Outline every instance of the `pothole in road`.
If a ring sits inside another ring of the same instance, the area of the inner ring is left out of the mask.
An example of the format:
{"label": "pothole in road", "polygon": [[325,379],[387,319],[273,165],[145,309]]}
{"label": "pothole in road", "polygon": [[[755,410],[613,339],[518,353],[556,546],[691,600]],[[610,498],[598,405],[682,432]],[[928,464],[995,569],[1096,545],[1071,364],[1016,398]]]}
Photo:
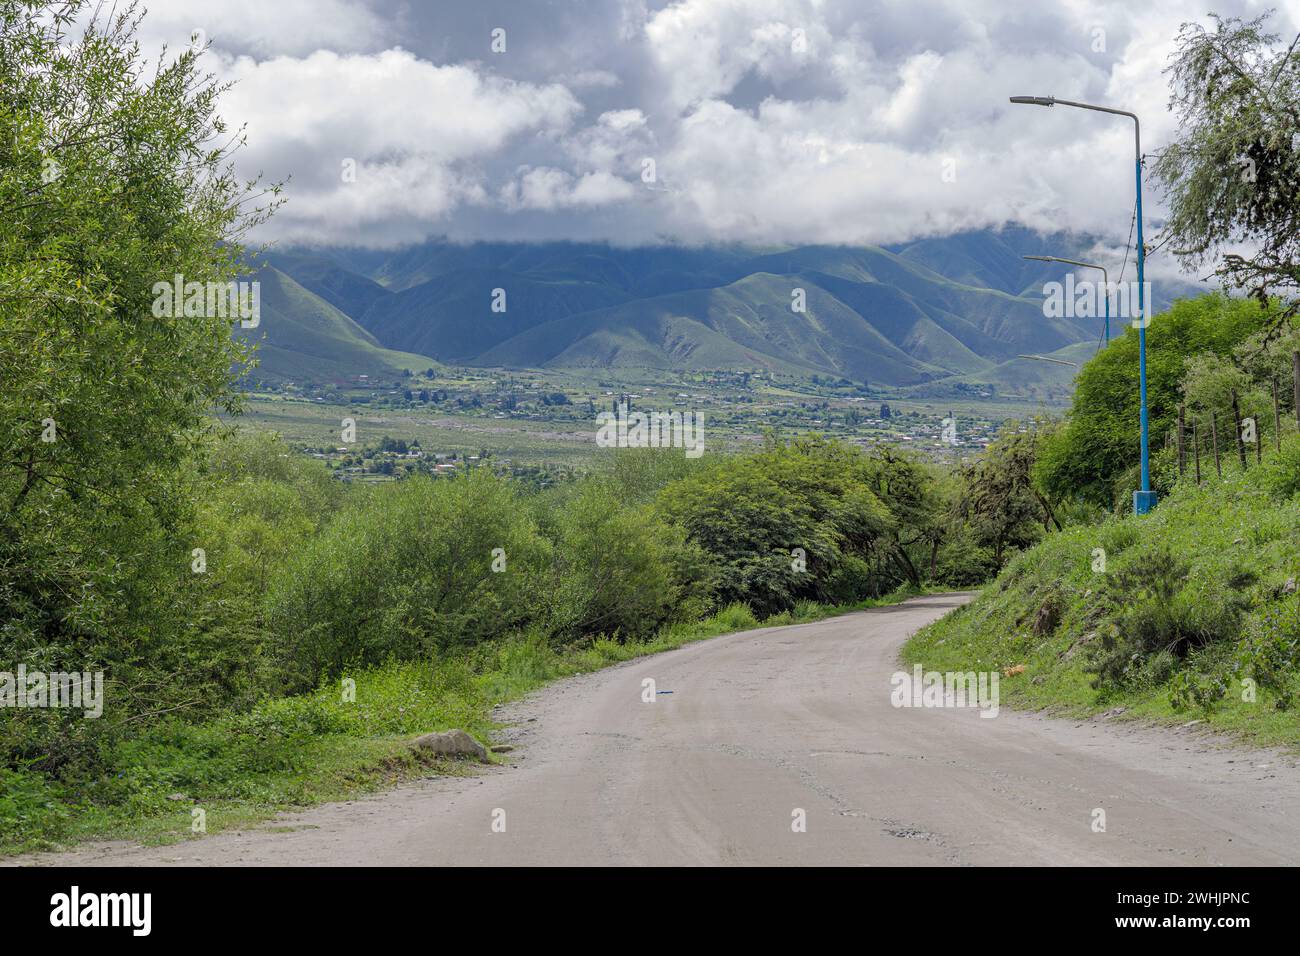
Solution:
{"label": "pothole in road", "polygon": [[884,833],[902,839],[910,839],[928,841],[937,841],[938,837],[933,833],[909,826],[902,826],[900,827],[888,827],[882,828]]}

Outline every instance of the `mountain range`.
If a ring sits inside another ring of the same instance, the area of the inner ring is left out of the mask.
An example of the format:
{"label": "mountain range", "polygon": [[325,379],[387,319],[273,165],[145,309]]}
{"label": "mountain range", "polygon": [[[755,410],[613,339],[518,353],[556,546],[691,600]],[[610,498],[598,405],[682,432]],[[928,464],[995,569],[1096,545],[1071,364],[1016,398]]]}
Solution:
{"label": "mountain range", "polygon": [[[1018,358],[1027,353],[1079,363],[1094,351],[1102,331],[1100,318],[1046,318],[1043,306],[1043,284],[1064,279],[1069,267],[1023,260],[1027,254],[1079,257],[1091,244],[1084,238],[1009,229],[968,233],[893,246],[664,246],[631,248],[591,243],[426,243],[390,253],[343,249],[298,249],[270,252],[262,272],[263,327],[246,333],[263,342],[257,378],[341,380],[360,374],[381,375],[438,364],[543,369],[766,369],[793,376],[829,375],[875,386],[919,387],[960,381],[1005,388],[1023,383],[1068,383],[1074,369]],[[1154,291],[1157,310],[1197,286],[1161,284]]]}

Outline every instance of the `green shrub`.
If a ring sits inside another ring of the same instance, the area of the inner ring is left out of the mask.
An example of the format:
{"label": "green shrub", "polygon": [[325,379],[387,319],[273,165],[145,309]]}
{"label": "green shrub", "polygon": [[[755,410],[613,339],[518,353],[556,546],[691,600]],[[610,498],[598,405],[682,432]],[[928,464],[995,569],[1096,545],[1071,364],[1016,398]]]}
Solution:
{"label": "green shrub", "polygon": [[57,836],[70,814],[68,807],[59,801],[59,791],[41,774],[33,771],[12,769],[0,765],[0,843],[18,839],[28,833],[39,833],[49,837]]}
{"label": "green shrub", "polygon": [[843,556],[826,577],[820,591],[821,600],[831,604],[840,605],[855,604],[873,596],[871,568],[865,560],[853,554],[848,554]]}
{"label": "green shrub", "polygon": [[792,608],[797,600],[877,595],[894,586],[898,579],[881,575],[880,560],[907,562],[903,549],[885,542],[898,523],[874,489],[889,483],[894,498],[908,502],[925,497],[927,476],[899,459],[896,480],[880,481],[882,463],[838,443],[809,439],[786,445],[771,445],[758,455],[720,458],[698,472],[665,487],[658,497],[658,512],[679,527],[717,563],[717,592],[720,603],[748,603],[761,618]]}
{"label": "green shrub", "polygon": [[275,653],[289,688],[303,690],[315,685],[321,675],[336,676],[346,667],[429,656],[440,650],[477,644],[521,628],[539,615],[543,578],[551,553],[512,483],[476,470],[452,480],[431,480],[421,477],[376,489],[334,520],[277,579],[269,597],[269,625],[275,637]]}
{"label": "green shrub", "polygon": [[1292,498],[1300,493],[1300,434],[1289,436],[1283,440],[1280,451],[1276,452],[1265,461],[1263,483],[1273,497],[1284,500]]}
{"label": "green shrub", "polygon": [[669,621],[698,618],[710,608],[712,596],[707,557],[699,545],[689,542],[683,529],[662,520],[648,505],[627,504],[617,487],[608,481],[588,480],[544,518],[544,530],[552,544],[552,565],[546,592],[549,627],[561,641],[599,634],[618,635],[619,639],[644,640]]}
{"label": "green shrub", "polygon": [[1255,681],[1258,687],[1273,693],[1278,709],[1288,709],[1293,706],[1295,677],[1300,670],[1300,594],[1292,593],[1286,600],[1272,605],[1252,622],[1239,648],[1237,661],[1238,673]]}
{"label": "green shrub", "polygon": [[1115,688],[1142,683],[1161,682],[1169,677],[1168,658],[1184,660],[1190,652],[1217,642],[1235,640],[1250,600],[1243,590],[1255,580],[1252,571],[1233,569],[1220,578],[1198,565],[1193,576],[1191,563],[1159,545],[1106,576],[1102,599],[1115,628],[1103,632],[1100,645],[1089,668],[1096,676],[1094,686]]}

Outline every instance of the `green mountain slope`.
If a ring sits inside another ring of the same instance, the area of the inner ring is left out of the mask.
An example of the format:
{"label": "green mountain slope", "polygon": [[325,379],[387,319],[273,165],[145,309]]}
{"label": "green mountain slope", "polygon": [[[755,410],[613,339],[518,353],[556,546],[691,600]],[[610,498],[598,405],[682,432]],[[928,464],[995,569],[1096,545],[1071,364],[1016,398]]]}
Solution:
{"label": "green mountain slope", "polygon": [[814,285],[805,286],[806,312],[793,312],[791,292],[799,283],[783,276],[750,275],[724,288],[688,291],[655,297],[548,323],[513,338],[479,357],[482,364],[537,365],[548,367],[595,366],[628,366],[662,368],[762,368],[807,374],[829,372],[869,381],[916,382],[939,372],[904,353],[841,302]]}
{"label": "green mountain slope", "polygon": [[370,279],[346,269],[324,256],[301,254],[277,254],[267,257],[271,265],[351,318],[356,320],[377,300],[392,295],[387,289]]}
{"label": "green mountain slope", "polygon": [[376,339],[341,311],[276,268],[267,267],[253,277],[260,282],[261,323],[253,329],[236,329],[237,335],[258,344],[258,365],[249,372],[251,378],[271,382],[287,380],[350,381],[363,374],[373,377],[396,378],[403,368],[424,369],[437,364],[425,356],[394,351],[381,346]]}
{"label": "green mountain slope", "polygon": [[[858,381],[908,387],[935,381],[998,389],[1070,389],[1067,366],[1028,366],[1016,356],[1026,353],[1053,355],[1098,338],[1101,319],[1045,317],[1042,286],[1068,275],[1069,267],[1025,261],[1024,253],[1080,254],[1096,244],[1084,237],[1046,236],[1011,228],[915,241],[903,246],[696,247],[676,245],[630,248],[600,243],[425,243],[390,254],[361,249],[279,253],[274,260],[304,286],[357,321],[379,344],[459,364],[520,367],[781,368],[796,374],[834,374]],[[809,309],[799,314],[790,309],[794,288],[804,289]],[[492,312],[494,289],[506,290],[506,312]]]}
{"label": "green mountain slope", "polygon": [[[1090,337],[1092,332],[1066,320],[1044,318],[1040,304],[992,290],[963,287],[880,250],[808,248],[760,257],[737,265],[743,276],[728,285],[636,300],[590,314],[543,324],[478,356],[477,363],[519,366],[644,365],[651,367],[775,367],[780,363],[813,372],[890,385],[909,385],[953,374],[980,376],[1022,352],[1053,352]],[[802,289],[807,311],[798,314],[791,307],[796,289]],[[760,267],[805,269],[785,274],[756,271]]]}
{"label": "green mountain slope", "polygon": [[[542,281],[502,269],[469,269],[452,272],[376,301],[359,319],[360,324],[379,340],[392,347],[426,353],[451,362],[475,362],[482,353],[520,333],[546,322],[627,301],[628,295],[616,287],[596,282],[562,279]],[[492,311],[495,289],[504,290],[505,312]]]}

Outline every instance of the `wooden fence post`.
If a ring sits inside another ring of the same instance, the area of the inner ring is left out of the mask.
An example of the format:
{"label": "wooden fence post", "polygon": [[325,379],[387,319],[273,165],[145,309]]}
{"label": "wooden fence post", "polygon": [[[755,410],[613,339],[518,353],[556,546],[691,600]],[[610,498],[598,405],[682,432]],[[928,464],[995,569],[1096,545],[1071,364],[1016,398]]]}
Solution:
{"label": "wooden fence post", "polygon": [[1278,381],[1275,375],[1272,380],[1272,386],[1275,428],[1275,448],[1280,451],[1281,445],[1280,408],[1278,390]]}
{"label": "wooden fence post", "polygon": [[1199,487],[1201,480],[1198,423],[1194,416],[1192,423],[1193,452],[1195,473],[1195,480]]}
{"label": "wooden fence post", "polygon": [[1293,351],[1293,396],[1298,429],[1300,427],[1300,350]]}
{"label": "wooden fence post", "polygon": [[1234,388],[1231,392],[1231,403],[1237,448],[1241,467],[1244,473],[1248,468],[1247,457],[1244,443],[1241,432],[1241,419],[1237,394]]}
{"label": "wooden fence post", "polygon": [[1217,441],[1217,427],[1215,414],[1212,409],[1210,413],[1211,421],[1211,436],[1213,452],[1217,476],[1218,475],[1221,479],[1222,473],[1218,442]]}
{"label": "wooden fence post", "polygon": [[1179,474],[1181,478],[1185,472],[1185,448],[1184,441],[1185,419],[1185,406],[1180,404],[1178,410],[1177,437],[1177,449]]}

